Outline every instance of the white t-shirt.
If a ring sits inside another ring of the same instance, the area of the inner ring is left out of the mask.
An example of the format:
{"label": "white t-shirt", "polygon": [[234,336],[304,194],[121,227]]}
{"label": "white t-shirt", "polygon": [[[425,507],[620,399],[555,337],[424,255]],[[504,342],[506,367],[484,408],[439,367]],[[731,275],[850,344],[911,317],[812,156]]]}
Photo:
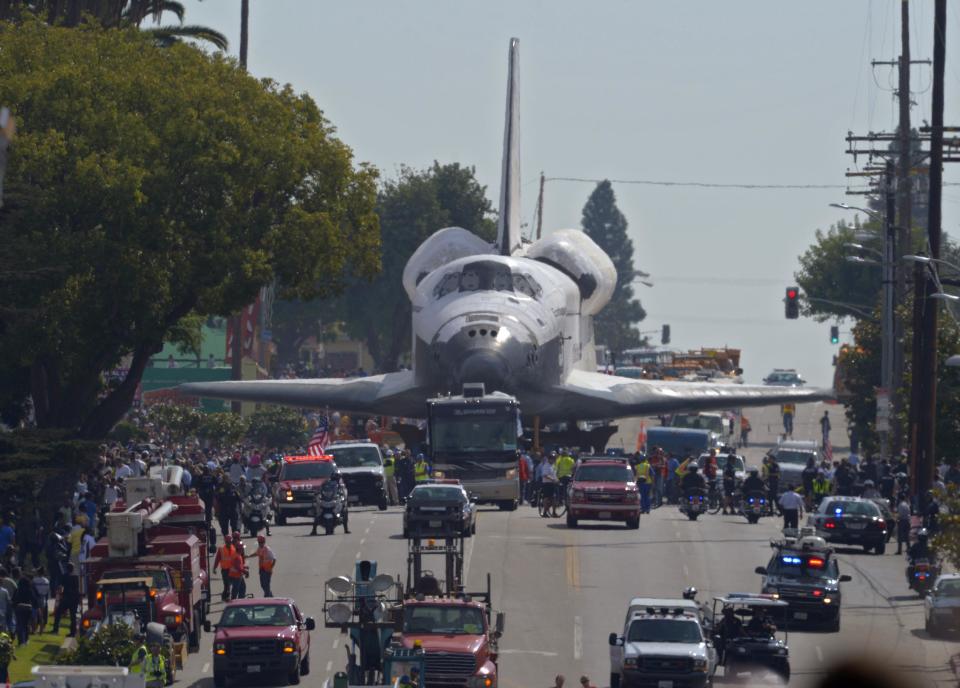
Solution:
{"label": "white t-shirt", "polygon": [[553,464],[548,463],[544,463],[541,470],[541,478],[544,483],[557,483],[558,479],[555,467]]}
{"label": "white t-shirt", "polygon": [[128,464],[123,464],[117,468],[116,473],[116,479],[127,479],[133,475],[133,470]]}

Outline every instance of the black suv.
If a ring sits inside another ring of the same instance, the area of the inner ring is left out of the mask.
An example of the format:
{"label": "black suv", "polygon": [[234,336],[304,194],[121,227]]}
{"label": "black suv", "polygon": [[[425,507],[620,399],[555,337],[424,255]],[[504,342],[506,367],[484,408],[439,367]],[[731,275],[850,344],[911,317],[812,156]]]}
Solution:
{"label": "black suv", "polygon": [[774,546],[773,556],[766,567],[758,567],[754,570],[763,577],[762,591],[788,603],[788,618],[791,623],[811,624],[820,625],[833,632],[839,631],[840,627],[842,597],[839,583],[850,581],[850,575],[840,575],[837,560],[830,549],[816,549],[786,545]]}

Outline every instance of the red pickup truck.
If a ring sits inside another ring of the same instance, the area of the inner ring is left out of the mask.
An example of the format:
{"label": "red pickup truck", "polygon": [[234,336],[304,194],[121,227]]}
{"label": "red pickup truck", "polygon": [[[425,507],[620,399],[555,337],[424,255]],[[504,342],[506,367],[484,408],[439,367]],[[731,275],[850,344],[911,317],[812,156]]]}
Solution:
{"label": "red pickup truck", "polygon": [[[304,616],[291,598],[249,598],[231,601],[225,608],[216,629],[213,646],[213,664],[214,686],[223,688],[231,677],[265,677],[256,683],[261,686],[265,680],[273,681],[276,676],[283,676],[288,684],[299,684],[301,675],[307,675],[310,670],[310,633],[315,627],[314,619]],[[209,632],[210,626],[208,621],[205,627]]]}
{"label": "red pickup truck", "polygon": [[634,474],[626,460],[611,457],[581,459],[572,480],[568,494],[567,527],[575,528],[581,519],[622,521],[631,529],[639,528],[641,510],[640,497]]}

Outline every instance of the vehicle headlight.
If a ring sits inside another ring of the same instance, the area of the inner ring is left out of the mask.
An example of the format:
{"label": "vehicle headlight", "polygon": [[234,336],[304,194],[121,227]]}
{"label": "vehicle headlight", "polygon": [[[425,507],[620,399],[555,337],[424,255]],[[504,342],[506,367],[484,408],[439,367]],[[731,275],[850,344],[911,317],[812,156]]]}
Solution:
{"label": "vehicle headlight", "polygon": [[288,489],[286,492],[285,497],[286,501],[293,501],[294,497],[293,491]]}
{"label": "vehicle headlight", "polygon": [[572,492],[572,498],[574,499],[581,500],[585,498],[584,490],[580,489],[573,489]]}
{"label": "vehicle headlight", "polygon": [[636,667],[638,662],[637,657],[628,657],[624,659],[624,667]]}
{"label": "vehicle headlight", "polygon": [[823,600],[824,604],[830,604],[832,603],[832,599],[829,597],[825,597]]}
{"label": "vehicle headlight", "polygon": [[468,688],[494,688],[496,684],[494,677],[487,673],[484,673],[470,678],[467,683]]}
{"label": "vehicle headlight", "polygon": [[445,473],[443,471],[435,470],[434,470],[432,474],[433,479],[434,478],[441,479],[445,477]]}
{"label": "vehicle headlight", "polygon": [[778,589],[774,586],[767,586],[763,589],[764,594],[769,594],[775,599],[779,599],[779,594]]}
{"label": "vehicle headlight", "polygon": [[168,614],[164,616],[164,621],[165,625],[170,626],[176,626],[182,623],[183,618],[181,614]]}
{"label": "vehicle headlight", "polygon": [[783,656],[787,654],[787,649],[785,648],[780,648],[776,651],[779,656]]}
{"label": "vehicle headlight", "polygon": [[295,652],[296,646],[293,640],[285,640],[283,646],[283,652],[286,654],[291,654]]}
{"label": "vehicle headlight", "polygon": [[694,659],[693,666],[694,671],[701,672],[706,672],[708,669],[708,663],[706,659],[699,658],[701,659]]}
{"label": "vehicle headlight", "polygon": [[216,655],[220,655],[221,656],[226,654],[226,643],[215,643],[214,647],[214,651]]}
{"label": "vehicle headlight", "polygon": [[506,470],[505,478],[508,479],[512,479],[516,477],[517,475],[517,469],[513,468]]}

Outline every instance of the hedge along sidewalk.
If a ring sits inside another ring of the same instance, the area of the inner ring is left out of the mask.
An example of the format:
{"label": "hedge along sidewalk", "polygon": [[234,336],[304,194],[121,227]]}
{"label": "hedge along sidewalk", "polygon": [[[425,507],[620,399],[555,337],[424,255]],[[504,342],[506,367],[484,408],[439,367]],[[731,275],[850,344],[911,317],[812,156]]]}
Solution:
{"label": "hedge along sidewalk", "polygon": [[43,633],[31,635],[26,645],[15,647],[14,651],[16,658],[9,666],[9,679],[11,684],[20,681],[31,680],[31,668],[36,665],[53,664],[69,629],[61,627],[61,631],[56,634],[48,631]]}

